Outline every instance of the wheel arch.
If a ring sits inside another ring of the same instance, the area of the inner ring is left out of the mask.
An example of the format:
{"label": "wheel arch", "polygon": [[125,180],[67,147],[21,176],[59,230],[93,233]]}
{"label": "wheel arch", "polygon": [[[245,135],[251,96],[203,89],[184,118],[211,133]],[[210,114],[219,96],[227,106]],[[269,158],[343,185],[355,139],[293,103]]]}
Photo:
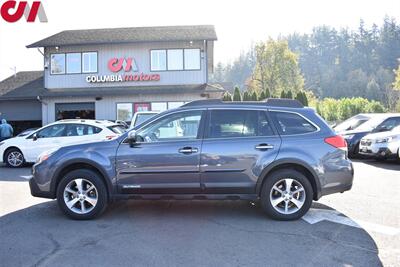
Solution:
{"label": "wheel arch", "polygon": [[270,174],[276,171],[284,169],[292,169],[301,172],[310,182],[312,186],[313,190],[313,199],[318,200],[321,196],[321,185],[317,175],[313,168],[305,162],[301,160],[295,159],[282,159],[276,161],[265,168],[262,172],[257,182],[256,187],[256,192],[258,196],[260,196],[262,187],[264,183],[267,179]]}
{"label": "wheel arch", "polygon": [[95,163],[87,160],[73,160],[75,161],[71,161],[67,162],[55,172],[52,181],[54,181],[51,186],[54,197],[55,197],[57,190],[57,188],[62,178],[68,173],[75,170],[83,169],[90,170],[98,174],[101,179],[104,183],[106,187],[107,191],[107,195],[108,199],[109,199],[113,191],[112,190],[112,185],[111,181],[106,177],[108,177],[106,172],[102,167]]}
{"label": "wheel arch", "polygon": [[16,146],[11,146],[7,147],[4,151],[2,156],[3,162],[6,162],[6,155],[8,151],[12,149],[16,149],[20,151],[24,157],[25,159],[25,157],[21,149]]}

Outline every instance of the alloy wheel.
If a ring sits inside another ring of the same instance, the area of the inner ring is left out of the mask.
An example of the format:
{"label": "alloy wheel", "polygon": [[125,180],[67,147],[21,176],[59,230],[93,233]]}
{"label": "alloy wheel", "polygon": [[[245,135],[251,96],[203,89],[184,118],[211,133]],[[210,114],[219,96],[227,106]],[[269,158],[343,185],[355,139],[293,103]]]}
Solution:
{"label": "alloy wheel", "polygon": [[17,151],[12,151],[12,152],[8,154],[7,158],[7,162],[13,167],[18,167],[22,165],[24,161],[24,158],[21,152]]}
{"label": "alloy wheel", "polygon": [[298,181],[294,179],[288,178],[284,178],[275,183],[272,188],[270,192],[270,202],[273,208],[277,211],[282,214],[292,214],[300,210],[304,204],[306,199],[306,192],[302,184]]}
{"label": "alloy wheel", "polygon": [[64,201],[68,209],[75,213],[80,214],[86,214],[92,211],[95,207],[98,201],[98,193],[97,189],[94,184],[89,181],[85,179],[80,178],[76,178],[69,182],[64,189],[63,195],[64,197]]}

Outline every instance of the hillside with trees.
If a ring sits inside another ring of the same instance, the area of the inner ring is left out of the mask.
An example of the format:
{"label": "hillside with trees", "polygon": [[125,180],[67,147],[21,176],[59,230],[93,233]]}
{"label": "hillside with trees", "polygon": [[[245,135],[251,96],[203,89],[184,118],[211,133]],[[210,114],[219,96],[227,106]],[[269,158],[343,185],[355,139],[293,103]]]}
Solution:
{"label": "hillside with trees", "polygon": [[337,29],[326,26],[315,27],[310,34],[294,33],[274,40],[270,39],[255,45],[248,51],[243,53],[230,64],[217,64],[213,78],[215,82],[232,82],[251,96],[255,91],[259,99],[261,94],[279,97],[290,92],[294,98],[298,92],[305,91],[309,97],[322,101],[326,98],[333,100],[343,98],[351,99],[362,98],[373,103],[380,102],[388,110],[400,110],[399,96],[400,84],[400,71],[399,67],[400,49],[400,26],[394,18],[385,17],[381,26],[375,24],[367,28],[361,19],[358,29],[353,30],[345,29]]}

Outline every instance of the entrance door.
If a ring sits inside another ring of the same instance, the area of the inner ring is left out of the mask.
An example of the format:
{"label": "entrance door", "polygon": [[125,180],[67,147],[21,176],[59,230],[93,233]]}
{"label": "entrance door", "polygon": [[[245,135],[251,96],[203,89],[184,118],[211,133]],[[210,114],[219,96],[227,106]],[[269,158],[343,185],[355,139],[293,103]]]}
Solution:
{"label": "entrance door", "polygon": [[57,103],[55,104],[56,120],[69,119],[95,119],[95,103],[93,102],[89,102],[85,103]]}
{"label": "entrance door", "polygon": [[201,133],[203,117],[203,111],[197,110],[195,111],[185,111],[173,113],[160,118],[154,122],[137,131],[138,141],[132,146],[124,142],[118,148],[116,161],[117,169],[117,176],[119,188],[123,193],[147,193],[151,194],[166,193],[176,194],[179,193],[198,193],[200,189],[199,164],[200,160],[201,141],[200,137]]}

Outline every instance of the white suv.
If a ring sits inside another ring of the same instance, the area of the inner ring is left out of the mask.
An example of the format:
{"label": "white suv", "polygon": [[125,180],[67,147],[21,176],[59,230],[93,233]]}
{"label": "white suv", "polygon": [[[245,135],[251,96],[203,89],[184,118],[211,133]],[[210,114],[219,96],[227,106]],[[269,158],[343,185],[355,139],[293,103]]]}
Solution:
{"label": "white suv", "polygon": [[20,167],[26,162],[32,163],[36,161],[39,155],[45,151],[56,149],[60,147],[75,144],[114,139],[126,131],[121,125],[109,121],[87,120],[61,120],[38,129],[26,136],[16,137],[0,142],[0,162],[4,162],[10,167]]}

